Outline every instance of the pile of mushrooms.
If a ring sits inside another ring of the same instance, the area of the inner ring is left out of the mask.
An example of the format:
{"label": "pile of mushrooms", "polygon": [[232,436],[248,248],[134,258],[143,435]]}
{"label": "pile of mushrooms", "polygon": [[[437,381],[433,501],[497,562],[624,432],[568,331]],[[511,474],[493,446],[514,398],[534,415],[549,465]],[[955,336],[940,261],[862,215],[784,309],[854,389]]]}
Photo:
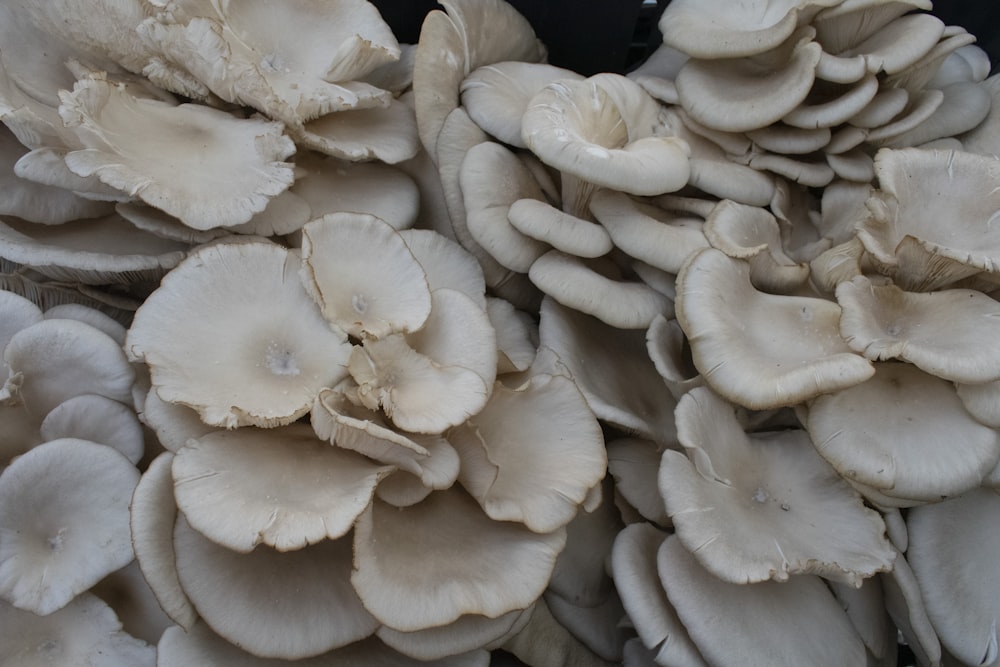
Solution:
{"label": "pile of mushrooms", "polygon": [[6,664],[475,665],[1000,665],[1000,541],[994,528],[1000,515],[1000,162],[1000,81],[969,33],[930,16],[928,0],[671,1],[659,22],[665,43],[633,73],[585,76],[551,65],[529,22],[501,0],[445,0],[425,17],[417,44],[402,45],[367,0],[248,2],[158,0],[76,3],[6,0],[0,4],[0,385],[0,662]]}

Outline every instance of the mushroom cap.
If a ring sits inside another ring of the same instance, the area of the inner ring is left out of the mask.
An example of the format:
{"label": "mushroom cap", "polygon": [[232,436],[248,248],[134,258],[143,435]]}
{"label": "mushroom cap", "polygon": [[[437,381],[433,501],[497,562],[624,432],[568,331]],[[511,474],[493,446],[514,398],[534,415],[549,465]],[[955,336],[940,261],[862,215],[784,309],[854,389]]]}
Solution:
{"label": "mushroom cap", "polygon": [[705,249],[689,260],[678,277],[677,318],[688,337],[695,365],[711,387],[730,401],[756,410],[793,405],[818,395],[858,384],[875,374],[871,362],[851,352],[840,336],[838,326],[841,310],[835,303],[812,297],[770,295],[756,290],[751,284],[749,263],[728,257],[717,249]]}
{"label": "mushroom cap", "polygon": [[485,281],[482,268],[473,256],[454,241],[434,231],[423,229],[409,229],[400,231],[400,235],[425,272],[429,289],[433,292],[440,288],[448,288],[462,292],[485,309],[487,304]]}
{"label": "mushroom cap", "polygon": [[573,380],[566,376],[538,374],[514,390],[497,383],[485,408],[447,435],[462,461],[458,480],[482,506],[487,515],[498,521],[519,521],[535,532],[548,533],[568,523],[586,498],[589,490],[603,478],[607,465],[603,436],[599,424]]}
{"label": "mushroom cap", "polygon": [[281,552],[262,545],[245,555],[219,546],[193,529],[181,515],[174,529],[174,545],[178,575],[184,590],[199,614],[216,633],[254,655],[290,660],[313,656],[364,639],[374,632],[378,624],[361,604],[349,581],[352,556],[350,538],[323,541],[295,551]]}
{"label": "mushroom cap", "polygon": [[[266,242],[210,245],[194,253],[169,274],[137,312],[125,344],[131,358],[145,361],[150,367],[153,385],[162,400],[195,408],[207,424],[228,427],[251,424],[267,427],[289,423],[308,412],[321,387],[331,386],[346,376],[347,359],[351,348],[344,333],[328,324],[300,281],[301,261],[287,249]],[[228,327],[231,332],[220,335]]]}
{"label": "mushroom cap", "polygon": [[784,582],[766,581],[750,585],[730,583],[717,578],[702,567],[676,536],[671,535],[664,540],[657,554],[658,571],[662,586],[694,643],[709,664],[776,664],[827,665],[864,664],[865,647],[839,603],[819,577],[811,575],[795,576]]}
{"label": "mushroom cap", "polygon": [[362,514],[355,528],[355,568],[351,580],[368,610],[385,625],[399,631],[413,631],[453,622],[466,614],[477,614],[493,618],[530,605],[541,595],[551,575],[556,557],[566,544],[565,528],[546,534],[535,534],[519,523],[492,521],[475,500],[458,487],[443,491],[436,491],[415,506],[399,509],[377,500]]}
{"label": "mushroom cap", "polygon": [[176,453],[172,465],[177,505],[193,528],[213,541],[234,551],[247,553],[262,544],[283,552],[299,549],[326,539],[335,539],[347,534],[356,518],[372,499],[376,484],[392,470],[344,448],[332,447],[316,437],[307,425],[294,424],[276,429],[243,429],[215,432],[190,441]]}
{"label": "mushroom cap", "polygon": [[891,284],[877,286],[864,276],[858,276],[839,284],[836,291],[843,313],[840,324],[841,334],[852,349],[873,361],[898,358],[911,363],[932,375],[956,382],[978,384],[1000,379],[1000,352],[992,344],[1000,334],[1000,304],[979,291],[953,289],[927,293],[907,292]]}
{"label": "mushroom cap", "polygon": [[96,285],[112,283],[129,284],[146,281],[155,282],[184,258],[189,247],[188,243],[158,237],[154,234],[138,229],[120,216],[114,214],[99,218],[74,221],[71,225],[45,226],[10,218],[0,219],[0,246],[4,259],[26,265],[53,280]]}
{"label": "mushroom cap", "polygon": [[302,278],[306,288],[319,305],[325,318],[351,335],[360,338],[380,339],[392,333],[415,331],[423,326],[431,310],[431,296],[424,270],[397,232],[386,222],[367,214],[336,213],[312,221],[303,227],[302,252]]}
{"label": "mushroom cap", "polygon": [[590,183],[637,195],[656,195],[678,190],[687,183],[690,171],[688,160],[690,150],[686,142],[675,137],[645,135],[635,138],[629,135],[627,111],[616,106],[612,97],[597,81],[560,80],[547,86],[533,97],[522,119],[522,137],[526,145],[546,164]]}
{"label": "mushroom cap", "polygon": [[151,646],[123,632],[121,623],[111,608],[91,592],[83,592],[57,611],[45,616],[40,616],[0,601],[0,661],[11,667],[33,667],[43,664],[72,664],[93,667],[154,667],[157,663],[156,650]]}
{"label": "mushroom cap", "polygon": [[65,160],[70,169],[79,176],[95,175],[104,183],[169,213],[196,229],[242,224],[264,209],[269,199],[289,188],[294,178],[291,165],[283,161],[296,151],[293,142],[282,134],[283,124],[257,118],[241,119],[203,105],[188,104],[174,105],[158,100],[131,96],[123,84],[114,84],[102,79],[90,78],[79,81],[72,92],[62,92],[60,112],[65,123],[76,130],[85,148],[67,153]]}
{"label": "mushroom cap", "polygon": [[544,201],[531,198],[524,198],[513,202],[508,209],[507,216],[511,226],[524,235],[549,245],[568,254],[588,258],[602,257],[613,249],[613,244],[608,232],[600,225],[564,212]]}
{"label": "mushroom cap", "polygon": [[750,583],[768,580],[785,581],[793,574],[809,573],[855,585],[877,572],[890,570],[895,554],[884,535],[885,527],[878,513],[865,507],[859,495],[816,452],[804,430],[791,430],[747,436],[738,421],[735,408],[706,387],[699,387],[680,398],[676,411],[678,438],[687,451],[665,450],[659,470],[659,488],[679,539],[705,569],[721,579],[734,583]]}
{"label": "mushroom cap", "polygon": [[489,649],[501,647],[505,641],[519,632],[528,621],[534,607],[511,611],[494,619],[479,615],[464,615],[452,623],[411,632],[402,632],[383,625],[375,633],[385,644],[405,655],[421,661],[434,661],[435,665],[443,658],[480,649]]}
{"label": "mushroom cap", "polygon": [[130,406],[97,394],[81,394],[67,399],[46,414],[38,429],[44,442],[66,437],[86,440],[106,445],[120,452],[133,464],[138,464],[144,453],[144,433],[135,412]]}
{"label": "mushroom cap", "polygon": [[867,486],[884,495],[913,502],[935,502],[977,487],[1000,459],[1000,434],[975,420],[964,408],[951,383],[927,374],[910,364],[887,362],[876,364],[875,376],[861,384],[815,399],[809,407],[807,427],[818,452],[849,481]]}
{"label": "mushroom cap", "polygon": [[4,349],[4,360],[10,369],[11,376],[5,388],[16,388],[16,395],[30,415],[41,419],[57,406],[70,398],[83,394],[96,394],[126,405],[131,405],[131,391],[135,378],[135,373],[117,342],[105,333],[81,321],[65,319],[51,319],[41,321],[20,331],[12,337]]}
{"label": "mushroom cap", "polygon": [[327,114],[308,122],[301,128],[292,128],[290,132],[299,144],[317,151],[350,161],[370,160],[380,160],[385,163],[395,164],[415,157],[420,145],[414,111],[406,104],[393,98],[380,108],[342,110]]}
{"label": "mushroom cap", "polygon": [[78,439],[64,438],[39,445],[17,458],[0,476],[0,504],[5,508],[0,520],[0,596],[17,607],[45,616],[63,607],[78,594],[88,589],[108,574],[126,565],[134,558],[129,531],[129,501],[139,478],[139,472],[126,458],[110,447]]}
{"label": "mushroom cap", "polygon": [[927,614],[945,647],[953,655],[966,664],[993,665],[999,656],[996,618],[1000,617],[1000,606],[994,593],[1000,573],[996,565],[995,555],[1000,547],[1000,537],[993,528],[1000,516],[1000,496],[994,491],[980,488],[971,490],[959,497],[943,502],[912,508],[907,515],[907,526],[910,538],[907,557],[926,604]]}

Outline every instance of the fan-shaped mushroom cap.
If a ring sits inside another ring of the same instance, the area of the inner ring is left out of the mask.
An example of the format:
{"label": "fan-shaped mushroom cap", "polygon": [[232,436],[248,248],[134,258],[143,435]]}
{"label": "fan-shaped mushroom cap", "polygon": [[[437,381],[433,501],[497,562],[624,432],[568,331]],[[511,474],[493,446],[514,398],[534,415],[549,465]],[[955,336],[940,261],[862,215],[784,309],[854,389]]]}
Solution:
{"label": "fan-shaped mushroom cap", "polygon": [[[158,667],[188,667],[192,665],[212,665],[216,667],[276,667],[287,661],[258,657],[242,650],[218,636],[205,623],[197,623],[189,632],[177,627],[168,628],[164,633],[157,647]],[[298,659],[295,664],[302,667],[351,667],[355,665],[379,665],[383,667],[423,667],[426,662],[403,655],[388,647],[376,638],[368,638],[314,657]],[[471,653],[435,659],[435,664],[445,667],[487,667],[491,656],[485,649]]]}
{"label": "fan-shaped mushroom cap", "polygon": [[296,156],[296,171],[298,175],[290,191],[303,198],[311,208],[310,220],[322,217],[329,213],[344,212],[368,213],[385,221],[397,230],[412,227],[418,215],[421,195],[412,178],[398,168],[379,162],[349,162],[307,153],[301,153]]}
{"label": "fan-shaped mushroom cap", "polygon": [[420,145],[414,112],[408,105],[395,99],[391,99],[382,108],[344,110],[327,114],[308,122],[301,128],[290,128],[290,132],[298,144],[329,155],[350,161],[379,160],[392,165],[415,157]]}
{"label": "fan-shaped mushroom cap", "polygon": [[[253,242],[240,244],[220,244],[200,249],[168,275],[138,311],[125,343],[129,356],[149,364],[153,384],[161,399],[195,408],[207,424],[229,427],[250,424],[269,426],[289,423],[308,412],[319,389],[334,384],[345,376],[350,346],[343,332],[330,326],[299,281],[301,263],[294,254],[277,245]],[[220,336],[220,327],[236,329]]]}
{"label": "fan-shaped mushroom cap", "polygon": [[865,58],[869,71],[873,73],[883,72],[890,75],[899,73],[914,65],[936,45],[944,32],[945,24],[937,17],[927,13],[917,12],[894,19],[881,27],[868,38],[837,54],[843,57],[861,55]]}
{"label": "fan-shaped mushroom cap", "polygon": [[213,433],[190,441],[176,453],[172,465],[177,505],[193,528],[216,543],[238,552],[249,553],[261,543],[282,552],[299,549],[322,540],[339,538],[349,531],[355,519],[372,499],[376,484],[392,470],[342,448],[328,446],[305,425],[293,425],[276,429],[243,429]]}
{"label": "fan-shaped mushroom cap", "polygon": [[119,345],[123,345],[127,330],[125,326],[107,314],[95,309],[79,303],[66,303],[47,308],[44,313],[44,319],[71,319],[83,322],[103,332],[116,341]]}
{"label": "fan-shaped mushroom cap", "polygon": [[175,622],[189,631],[199,616],[184,591],[178,578],[173,543],[173,531],[177,516],[177,509],[173,491],[174,485],[171,470],[174,454],[165,451],[151,462],[135,487],[130,507],[130,522],[133,548],[138,566],[164,612]]}
{"label": "fan-shaped mushroom cap", "polygon": [[[858,236],[867,250],[892,273],[894,280],[902,289],[926,291],[939,288],[980,271],[996,272],[1000,266],[1000,228],[990,223],[1000,212],[1000,163],[997,159],[964,152],[914,149],[883,150],[876,154],[875,167],[880,186],[868,200],[869,216],[860,223]],[[979,193],[970,197],[969,192]]]}
{"label": "fan-shaped mushroom cap", "polygon": [[591,489],[604,475],[607,463],[600,427],[583,396],[568,376],[533,373],[531,379],[514,390],[497,383],[484,409],[447,435],[463,461],[458,480],[482,506],[487,515],[498,521],[519,521],[535,532],[548,533],[568,523],[573,517]]}
{"label": "fan-shaped mushroom cap", "polygon": [[150,389],[144,399],[139,414],[140,420],[154,432],[159,443],[168,451],[177,452],[190,438],[196,438],[219,429],[219,427],[211,426],[202,421],[198,412],[194,409],[184,405],[167,402],[161,399],[155,389]]}
{"label": "fan-shaped mushroom cap", "polygon": [[994,556],[1000,548],[1000,537],[992,528],[1000,516],[1000,495],[988,489],[974,489],[959,497],[943,502],[912,508],[906,516],[910,539],[907,558],[918,583],[930,619],[942,642],[949,652],[966,664],[993,665],[998,657],[997,618],[1000,618],[1000,609],[995,591],[999,573]]}
{"label": "fan-shaped mushroom cap", "polygon": [[695,388],[679,400],[676,412],[678,438],[687,451],[665,450],[659,472],[659,487],[678,537],[703,567],[719,578],[734,583],[750,583],[768,580],[786,581],[791,574],[810,573],[856,585],[877,572],[890,569],[895,554],[884,535],[885,527],[879,515],[864,506],[859,495],[815,452],[805,431],[793,430],[747,436],[737,420],[736,410],[708,388]]}
{"label": "fan-shaped mushroom cap", "polygon": [[117,401],[95,394],[82,394],[70,398],[55,407],[45,415],[39,428],[43,440],[48,441],[66,437],[92,441],[109,446],[123,454],[132,464],[138,464],[144,453],[144,437],[141,424],[132,408]]}
{"label": "fan-shaped mushroom cap", "polygon": [[526,608],[541,595],[551,574],[556,557],[565,545],[565,529],[539,535],[518,523],[494,521],[485,515],[478,503],[461,489],[454,487],[450,490],[434,492],[419,504],[400,510],[377,500],[361,515],[355,529],[355,568],[351,580],[367,608],[380,621],[394,630],[413,631],[453,622],[466,614],[478,614],[493,618],[514,610]]}
{"label": "fan-shaped mushroom cap", "polygon": [[472,71],[462,82],[460,90],[462,103],[472,120],[485,131],[500,141],[516,148],[527,148],[522,137],[522,117],[532,97],[549,84],[560,79],[583,79],[584,77],[569,70],[542,63],[508,61],[490,64]]}
{"label": "fan-shaped mushroom cap", "polygon": [[943,87],[944,99],[929,117],[911,130],[891,138],[887,143],[894,147],[919,146],[939,139],[956,137],[977,127],[986,119],[992,106],[992,98],[988,87],[977,82],[957,82]]}
{"label": "fan-shaped mushroom cap", "polygon": [[188,104],[175,106],[159,100],[132,97],[123,85],[95,78],[78,81],[72,93],[62,92],[60,112],[65,123],[76,131],[85,148],[69,152],[64,159],[73,172],[82,176],[96,175],[104,183],[170,213],[196,229],[242,224],[264,209],[269,199],[290,187],[294,178],[290,164],[282,161],[295,151],[293,142],[282,134],[282,124],[258,119],[240,119],[208,106]]}
{"label": "fan-shaped mushroom cap", "polygon": [[695,58],[704,59],[735,58],[754,55],[777,47],[791,35],[797,26],[805,23],[822,8],[839,4],[840,0],[785,0],[776,3],[757,0],[733,5],[722,0],[703,1],[695,0],[676,0],[660,18],[659,25],[664,37],[664,43]]}
{"label": "fan-shaped mushroom cap", "polygon": [[482,268],[472,255],[466,251],[457,243],[434,231],[423,229],[407,229],[400,232],[402,238],[424,270],[428,286],[432,292],[440,288],[448,288],[462,292],[485,309],[488,300],[485,295],[486,286]]}
{"label": "fan-shaped mushroom cap", "polygon": [[307,289],[319,305],[324,317],[354,337],[379,339],[393,333],[414,331],[423,326],[431,311],[431,296],[424,271],[403,240],[390,225],[370,215],[341,213],[328,215],[307,224],[303,229],[302,251],[303,263],[302,277]]}
{"label": "fan-shaped mushroom cap", "polygon": [[542,302],[539,332],[541,345],[554,351],[561,363],[565,365],[597,417],[629,432],[659,442],[674,441],[673,405],[677,404],[645,351],[643,331],[618,329],[597,319],[561,305],[553,299],[547,298]]}
{"label": "fan-shaped mushroom cap", "polygon": [[706,248],[687,263],[678,278],[677,318],[688,337],[695,365],[711,387],[732,402],[755,410],[793,405],[818,395],[858,384],[872,376],[874,372],[871,362],[851,352],[840,336],[838,326],[841,310],[835,303],[812,297],[778,296],[757,291],[751,284],[749,264],[729,257],[718,250]]}
{"label": "fan-shaped mushroom cap", "polygon": [[36,304],[20,295],[4,290],[0,290],[0,352],[4,349],[12,337],[19,331],[41,321],[43,317],[42,311]]}
{"label": "fan-shaped mushroom cap", "polygon": [[566,253],[580,257],[591,258],[603,256],[612,250],[613,244],[608,232],[600,225],[564,212],[543,201],[530,198],[516,200],[510,205],[507,216],[511,226],[523,234]]}
{"label": "fan-shaped mushroom cap", "polygon": [[17,607],[45,615],[56,611],[108,574],[126,565],[134,556],[130,540],[128,510],[130,499],[140,474],[126,458],[109,447],[82,440],[66,438],[39,445],[16,459],[0,476],[0,503],[4,508],[0,521],[0,596]]}
{"label": "fan-shaped mushroom cap", "polygon": [[363,607],[348,578],[352,559],[350,538],[323,541],[295,551],[281,552],[262,546],[247,554],[231,551],[210,541],[192,528],[183,517],[179,517],[174,532],[177,573],[184,589],[199,614],[215,632],[254,655],[290,660],[313,656],[363,639],[373,633],[378,623]]}
{"label": "fan-shaped mushroom cap", "polygon": [[694,643],[709,664],[745,664],[752,661],[761,664],[829,665],[864,664],[865,648],[839,603],[819,577],[807,575],[793,577],[785,582],[766,581],[750,585],[729,583],[717,578],[702,567],[675,535],[664,540],[657,554],[658,571],[663,588]]}
{"label": "fan-shaped mushroom cap", "polygon": [[0,219],[0,255],[5,259],[29,266],[40,273],[55,280],[89,284],[155,282],[184,258],[189,247],[187,243],[160,238],[155,235],[138,229],[118,215],[111,215],[100,218],[74,221],[71,225],[42,226],[11,218]]}
{"label": "fan-shaped mushroom cap", "polygon": [[656,195],[678,190],[687,183],[690,172],[688,160],[690,149],[684,141],[674,137],[652,136],[650,131],[639,137],[630,136],[626,111],[617,107],[608,92],[595,81],[561,80],[547,86],[532,99],[522,119],[522,137],[529,148],[545,163],[584,181],[624,192],[641,195]]}
{"label": "fan-shaped mushroom cap", "polygon": [[615,480],[615,491],[644,519],[661,526],[670,526],[670,520],[663,505],[663,499],[659,491],[657,479],[657,472],[664,448],[651,441],[637,438],[618,438],[607,442],[608,470]]}
{"label": "fan-shaped mushroom cap", "polygon": [[432,661],[436,664],[444,658],[473,650],[498,648],[508,639],[523,629],[533,610],[533,606],[527,609],[511,611],[494,619],[479,615],[464,615],[452,623],[411,632],[401,632],[384,625],[376,631],[376,636],[389,646],[403,654],[422,661]]}
{"label": "fan-shaped mushroom cap", "polygon": [[872,379],[841,391],[814,399],[809,409],[807,426],[816,449],[849,481],[870,487],[889,498],[913,504],[938,501],[978,486],[1000,459],[1000,434],[977,421],[966,411],[950,383],[927,374],[913,366],[901,363],[880,363]]}
{"label": "fan-shaped mushroom cap", "polygon": [[122,632],[122,625],[111,608],[92,593],[84,592],[60,609],[46,616],[40,616],[0,601],[0,661],[10,667],[33,667],[40,664],[71,664],[92,667],[154,667],[157,663],[155,648]]}
{"label": "fan-shaped mushroom cap", "polygon": [[812,41],[811,29],[806,28],[790,36],[781,46],[753,58],[739,58],[712,60],[689,60],[677,75],[676,84],[682,106],[695,120],[713,129],[734,132],[743,132],[767,126],[783,118],[805,100],[813,85],[816,67],[822,51],[820,45]]}
{"label": "fan-shaped mushroom cap", "polygon": [[4,350],[4,359],[11,372],[3,391],[12,393],[22,402],[27,413],[40,419],[66,400],[81,394],[96,394],[131,406],[131,390],[136,374],[118,344],[108,335],[85,323],[66,319],[44,320],[22,330],[11,338]]}
{"label": "fan-shaped mushroom cap", "polygon": [[184,0],[170,4],[170,10],[144,22],[138,31],[174,63],[195,76],[220,97],[234,103],[252,106],[293,126],[333,111],[381,104],[389,93],[355,80],[381,65],[399,59],[399,45],[373,4],[362,0],[340,0],[334,3],[299,0],[279,8],[263,2],[218,5],[200,0]]}
{"label": "fan-shaped mushroom cap", "polygon": [[637,523],[625,527],[616,538],[611,555],[611,569],[624,606],[643,644],[659,656],[670,655],[676,659],[677,663],[697,667],[706,667],[704,660],[682,624],[661,585],[657,569],[657,553],[667,535],[649,524]]}
{"label": "fan-shaped mushroom cap", "polygon": [[480,411],[488,399],[496,375],[497,353],[496,337],[485,311],[466,295],[456,290],[440,288],[431,293],[433,308],[423,328],[411,334],[392,334],[381,339],[366,339],[362,347],[355,347],[350,357],[350,373],[359,386],[357,392],[360,402],[371,410],[382,409],[396,427],[416,433],[435,434],[459,424]]}
{"label": "fan-shaped mushroom cap", "polygon": [[983,383],[1000,379],[1000,352],[992,344],[1000,334],[1000,304],[979,291],[954,289],[927,293],[906,292],[891,284],[877,285],[864,276],[858,276],[837,286],[837,296],[843,310],[840,326],[842,335],[852,349],[875,361],[898,358],[910,362],[930,374],[959,383]]}

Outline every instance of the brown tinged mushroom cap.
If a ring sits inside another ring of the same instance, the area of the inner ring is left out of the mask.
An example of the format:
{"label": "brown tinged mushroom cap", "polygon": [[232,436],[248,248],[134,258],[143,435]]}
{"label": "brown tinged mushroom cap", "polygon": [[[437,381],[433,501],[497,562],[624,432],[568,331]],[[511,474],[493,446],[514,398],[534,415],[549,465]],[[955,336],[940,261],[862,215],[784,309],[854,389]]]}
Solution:
{"label": "brown tinged mushroom cap", "polygon": [[289,188],[294,178],[291,165],[283,161],[295,152],[294,143],[282,134],[283,124],[257,119],[240,119],[214,108],[191,104],[173,105],[159,100],[133,97],[123,85],[96,78],[79,80],[72,92],[62,92],[60,113],[66,125],[75,130],[85,148],[67,153],[65,162],[77,176],[97,176],[102,182],[169,213],[196,229],[242,224],[264,209],[269,199]]}
{"label": "brown tinged mushroom cap", "polygon": [[833,302],[811,297],[773,295],[758,291],[751,284],[749,263],[734,259],[715,249],[705,249],[690,259],[678,276],[677,317],[689,340],[694,364],[711,387],[730,401],[752,409],[766,409],[793,405],[818,395],[858,384],[875,374],[871,362],[851,352],[839,334],[840,307]]}
{"label": "brown tinged mushroom cap", "polygon": [[997,581],[1000,577],[995,555],[1000,547],[1000,537],[993,528],[1000,517],[1000,496],[995,490],[974,489],[959,497],[944,502],[912,508],[906,516],[910,539],[907,557],[926,605],[927,613],[943,645],[953,655],[967,665],[994,665],[999,655],[997,621],[1000,616],[1000,605],[995,594]]}
{"label": "brown tinged mushroom cap", "polygon": [[686,143],[676,137],[653,136],[651,129],[636,136],[630,136],[628,109],[620,109],[614,102],[614,98],[596,81],[589,79],[584,81],[561,80],[548,85],[532,99],[522,118],[522,137],[529,148],[546,164],[588,183],[638,195],[657,195],[678,190],[687,183],[690,173],[689,159],[690,150]]}
{"label": "brown tinged mushroom cap", "polygon": [[538,535],[519,523],[492,521],[475,500],[458,487],[447,490],[434,492],[415,506],[399,509],[376,500],[361,516],[355,528],[355,567],[351,580],[368,610],[382,623],[395,630],[414,631],[453,622],[466,614],[478,614],[492,618],[530,606],[543,592],[551,575],[556,557],[565,545],[565,529]]}
{"label": "brown tinged mushroom cap", "polygon": [[861,384],[815,399],[809,407],[807,427],[817,451],[849,481],[869,487],[889,498],[913,504],[938,501],[977,487],[1000,459],[1000,436],[995,430],[979,423],[964,408],[951,383],[929,375],[910,364],[887,362],[877,364],[875,376]]}
{"label": "brown tinged mushroom cap", "polygon": [[112,609],[92,593],[83,592],[59,610],[45,616],[40,616],[0,601],[0,661],[10,667],[34,667],[40,664],[71,664],[92,667],[154,667],[158,662],[155,648],[125,633],[119,620]]}
{"label": "brown tinged mushroom cap", "polygon": [[424,270],[409,249],[401,236],[386,222],[367,214],[335,213],[313,221],[303,227],[302,254],[302,280],[328,320],[351,335],[360,338],[379,339],[393,333],[415,331],[423,326],[431,311],[431,295]]}
{"label": "brown tinged mushroom cap", "polygon": [[78,594],[88,589],[108,574],[126,565],[134,558],[129,531],[129,501],[139,478],[139,472],[126,458],[110,447],[83,440],[64,438],[39,445],[16,459],[0,476],[0,504],[5,508],[0,521],[0,597],[19,608],[45,616],[63,607]]}
{"label": "brown tinged mushroom cap", "polygon": [[248,553],[262,544],[283,552],[299,549],[323,540],[343,537],[371,500],[377,483],[392,470],[344,448],[332,447],[316,437],[308,426],[297,424],[276,429],[243,429],[213,433],[190,441],[176,453],[172,465],[176,503],[192,527],[213,541],[234,551]]}
{"label": "brown tinged mushroom cap", "polygon": [[678,438],[687,451],[665,450],[659,470],[659,488],[679,539],[704,568],[725,581],[741,584],[768,580],[787,581],[790,575],[808,573],[855,585],[876,573],[890,569],[895,554],[884,535],[885,527],[878,513],[865,507],[858,493],[849,487],[832,467],[817,455],[805,431],[794,430],[748,435],[743,432],[734,407],[707,388],[695,388],[679,400],[676,412]]}
{"label": "brown tinged mushroom cap", "polygon": [[323,541],[295,551],[280,552],[263,545],[246,554],[231,551],[214,543],[193,529],[181,515],[174,529],[174,548],[178,575],[185,592],[200,615],[216,633],[254,655],[291,660],[314,656],[369,637],[379,624],[363,607],[349,580],[352,556],[351,537]]}
{"label": "brown tinged mushroom cap", "polygon": [[[131,358],[144,361],[150,366],[153,385],[162,400],[195,408],[207,424],[229,428],[251,424],[268,427],[289,423],[308,412],[318,391],[345,377],[350,346],[344,333],[327,322],[300,282],[301,261],[287,249],[266,242],[212,245],[194,253],[165,279],[137,312],[125,344]],[[234,329],[222,337],[220,327]]]}
{"label": "brown tinged mushroom cap", "polygon": [[1000,303],[978,291],[952,289],[927,293],[907,292],[891,284],[878,285],[862,275],[839,284],[835,293],[844,312],[840,323],[841,334],[852,349],[873,361],[900,359],[911,363],[933,375],[959,383],[980,384],[1000,379],[1000,351],[992,344],[1000,334]]}

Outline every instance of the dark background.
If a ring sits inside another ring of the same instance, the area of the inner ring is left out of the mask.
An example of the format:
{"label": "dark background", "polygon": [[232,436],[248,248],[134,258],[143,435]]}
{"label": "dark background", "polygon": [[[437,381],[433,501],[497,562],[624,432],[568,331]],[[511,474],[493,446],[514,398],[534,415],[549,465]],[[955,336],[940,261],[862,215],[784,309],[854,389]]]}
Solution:
{"label": "dark background", "polygon": [[[509,0],[532,24],[537,35],[549,49],[549,63],[588,75],[604,71],[622,73],[638,64],[661,42],[656,26],[659,16],[670,0],[656,0],[656,4],[633,0]],[[995,0],[938,0],[933,12],[947,24],[961,26],[978,37],[978,45],[989,53],[993,64],[1000,60],[1000,3]],[[439,7],[436,0],[372,0],[401,42],[416,44],[424,14]]]}

